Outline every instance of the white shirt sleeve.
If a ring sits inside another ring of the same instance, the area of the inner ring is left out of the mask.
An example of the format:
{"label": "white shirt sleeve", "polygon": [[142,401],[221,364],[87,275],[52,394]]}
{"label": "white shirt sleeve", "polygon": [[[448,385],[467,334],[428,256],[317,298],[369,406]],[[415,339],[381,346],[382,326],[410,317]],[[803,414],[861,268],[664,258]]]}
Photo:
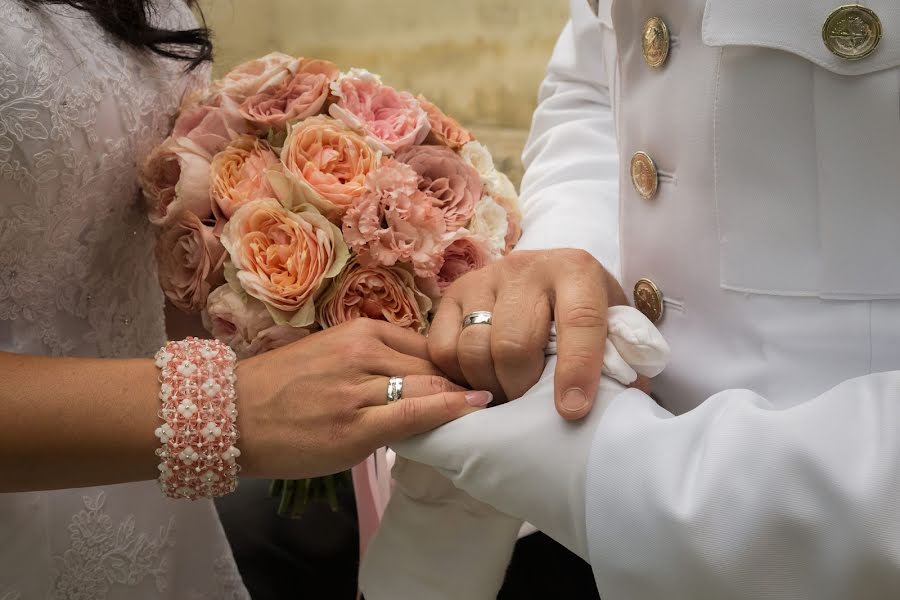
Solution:
{"label": "white shirt sleeve", "polygon": [[572,18],[560,36],[539,94],[539,104],[533,118],[532,130],[522,158],[527,170],[522,183],[523,236],[516,249],[579,248],[590,252],[612,273],[617,276],[619,261],[618,224],[618,173],[619,163],[608,81],[603,55],[604,36],[612,34],[591,11],[585,0],[571,0]]}
{"label": "white shirt sleeve", "polygon": [[875,600],[896,596],[900,586],[900,372],[889,372],[847,381],[819,397],[786,409],[777,409],[761,397],[744,389],[721,392],[685,415],[674,417],[636,389],[624,392],[611,403],[598,424],[588,462],[586,488],[586,515],[590,555],[599,591],[605,600],[666,598],[670,600],[796,598]]}

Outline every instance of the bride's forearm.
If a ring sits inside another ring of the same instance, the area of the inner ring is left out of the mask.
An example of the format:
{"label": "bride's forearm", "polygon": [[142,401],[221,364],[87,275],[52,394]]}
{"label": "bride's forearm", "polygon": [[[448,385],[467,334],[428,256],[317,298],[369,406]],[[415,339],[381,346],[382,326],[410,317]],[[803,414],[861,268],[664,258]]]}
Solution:
{"label": "bride's forearm", "polygon": [[153,432],[159,426],[158,371],[151,359],[120,360],[52,358],[0,353],[0,472],[0,492],[8,492],[79,487],[153,479],[158,475],[155,449],[160,444]]}

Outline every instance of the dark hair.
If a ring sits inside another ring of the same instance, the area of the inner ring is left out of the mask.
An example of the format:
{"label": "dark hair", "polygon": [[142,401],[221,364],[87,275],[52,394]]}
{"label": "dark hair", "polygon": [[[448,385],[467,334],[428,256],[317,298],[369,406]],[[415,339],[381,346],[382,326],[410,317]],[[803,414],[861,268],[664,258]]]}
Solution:
{"label": "dark hair", "polygon": [[[89,14],[108,34],[134,48],[150,51],[162,56],[187,62],[190,69],[212,59],[212,45],[210,32],[200,12],[201,26],[193,29],[179,30],[166,30],[153,25],[153,19],[156,8],[153,0],[22,0],[27,6],[34,6],[52,4],[65,4]],[[199,11],[196,0],[184,0],[192,8]]]}

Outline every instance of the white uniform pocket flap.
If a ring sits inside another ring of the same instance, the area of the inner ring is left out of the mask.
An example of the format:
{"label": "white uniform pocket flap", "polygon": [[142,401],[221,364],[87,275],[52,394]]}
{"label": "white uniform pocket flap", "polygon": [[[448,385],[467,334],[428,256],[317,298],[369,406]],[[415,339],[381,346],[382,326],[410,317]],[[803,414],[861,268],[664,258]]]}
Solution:
{"label": "white uniform pocket flap", "polygon": [[756,46],[785,51],[804,58],[834,73],[844,75],[860,75],[900,66],[900,3],[895,0],[870,0],[861,4],[876,14],[881,23],[882,35],[880,42],[871,55],[859,60],[841,58],[830,51],[823,38],[823,27],[828,18],[841,4],[841,0],[707,0],[703,22],[702,34],[704,43],[710,46]]}

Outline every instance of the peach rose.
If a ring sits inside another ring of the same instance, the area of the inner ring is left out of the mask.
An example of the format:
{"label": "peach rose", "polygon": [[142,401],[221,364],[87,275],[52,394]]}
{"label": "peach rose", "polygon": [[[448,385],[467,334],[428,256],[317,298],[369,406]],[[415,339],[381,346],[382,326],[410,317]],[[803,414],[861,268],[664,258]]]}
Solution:
{"label": "peach rose", "polygon": [[[508,224],[507,233],[505,238],[506,246],[504,250],[504,254],[509,253],[518,242],[522,235],[522,220],[523,216],[519,204],[517,196],[496,195],[492,198],[507,212]],[[511,181],[508,186],[513,187]]]}
{"label": "peach rose", "polygon": [[400,261],[412,264],[418,276],[427,278],[435,275],[441,267],[443,251],[450,238],[443,214],[418,187],[418,177],[411,167],[394,160],[388,160],[383,166],[369,175],[366,182],[367,192],[355,201],[343,218],[343,232],[348,245],[358,252],[363,263],[392,266]]}
{"label": "peach rose", "polygon": [[278,187],[279,199],[290,208],[310,203],[335,222],[339,222],[342,216],[353,202],[364,194],[366,176],[381,163],[380,154],[374,150],[358,135],[341,123],[326,116],[316,116],[308,119],[291,128],[283,147],[281,157],[287,182],[280,178]]}
{"label": "peach rose", "polygon": [[237,291],[228,285],[223,285],[210,293],[206,308],[202,314],[204,326],[217,339],[229,345],[241,359],[249,357],[278,348],[303,338],[311,333],[310,329],[276,324],[265,305],[261,302]]}
{"label": "peach rose", "polygon": [[379,265],[366,266],[353,258],[346,268],[333,282],[328,290],[319,301],[318,320],[321,326],[327,328],[361,317],[386,321],[395,325],[423,333],[427,326],[427,315],[431,307],[431,300],[417,289],[412,273],[402,267],[387,267]]}
{"label": "peach rose", "polygon": [[[464,234],[453,241],[445,250],[443,266],[437,274],[436,278],[439,289],[443,292],[455,281],[467,273],[480,269],[491,262],[492,257],[486,241],[481,237]],[[465,231],[460,229],[460,233]]]}
{"label": "peach rose", "polygon": [[266,172],[280,163],[277,155],[267,143],[251,136],[242,136],[221,152],[215,156],[211,164],[210,175],[210,185],[214,211],[218,217],[230,218],[240,206],[252,200],[263,198],[271,198],[275,195]]}
{"label": "peach rose", "polygon": [[170,219],[163,227],[157,242],[156,253],[161,287],[172,304],[184,312],[195,313],[204,308],[211,288],[224,282],[223,273],[223,265],[225,258],[225,250],[210,228],[204,225],[196,215],[187,211],[181,211]]}
{"label": "peach rose", "polygon": [[425,143],[447,146],[455,151],[459,151],[464,145],[475,140],[474,136],[454,119],[446,114],[438,107],[429,101],[420,94],[417,98],[420,105],[427,114],[430,126],[430,132],[426,139]]}
{"label": "peach rose", "polygon": [[212,154],[186,137],[176,138],[170,137],[150,153],[141,172],[140,182],[150,222],[160,226],[174,215],[184,211],[191,212],[202,220],[212,217],[212,209],[210,201],[209,176]]}
{"label": "peach rose", "polygon": [[388,154],[422,143],[428,134],[430,127],[427,114],[412,95],[406,92],[400,92],[382,83],[379,77],[361,69],[353,69],[332,84],[332,92],[339,100],[329,108],[329,113],[363,135],[376,148]]}
{"label": "peach rose", "polygon": [[229,283],[240,287],[248,294],[266,304],[276,323],[300,327],[305,327],[313,323],[315,316],[313,300],[325,282],[340,273],[349,258],[349,252],[339,229],[312,207],[306,206],[293,212],[286,209],[274,198],[250,201],[238,209],[224,228],[221,240],[230,257],[225,270]]}
{"label": "peach rose", "polygon": [[177,139],[182,138],[188,138],[197,145],[213,155],[224,149],[232,140],[250,131],[249,125],[240,113],[239,106],[231,99],[226,96],[220,95],[210,100],[210,103],[185,105],[179,113],[174,125],[172,137]]}
{"label": "peach rose", "polygon": [[432,199],[433,203],[441,209],[449,230],[454,231],[466,225],[473,217],[476,203],[482,198],[483,186],[478,172],[462,160],[460,156],[447,147],[441,146],[416,146],[399,153],[396,158],[412,167],[419,176],[419,189]]}
{"label": "peach rose", "polygon": [[211,86],[211,94],[223,94],[229,97],[239,104],[248,98],[265,90],[279,85],[296,73],[301,60],[282,53],[275,52],[237,66]]}
{"label": "peach rose", "polygon": [[246,98],[240,106],[241,114],[261,132],[273,128],[284,129],[289,122],[298,121],[319,114],[322,110],[329,95],[331,82],[335,80],[339,74],[337,66],[328,61],[305,59],[300,58],[295,73],[276,85],[267,87]]}

